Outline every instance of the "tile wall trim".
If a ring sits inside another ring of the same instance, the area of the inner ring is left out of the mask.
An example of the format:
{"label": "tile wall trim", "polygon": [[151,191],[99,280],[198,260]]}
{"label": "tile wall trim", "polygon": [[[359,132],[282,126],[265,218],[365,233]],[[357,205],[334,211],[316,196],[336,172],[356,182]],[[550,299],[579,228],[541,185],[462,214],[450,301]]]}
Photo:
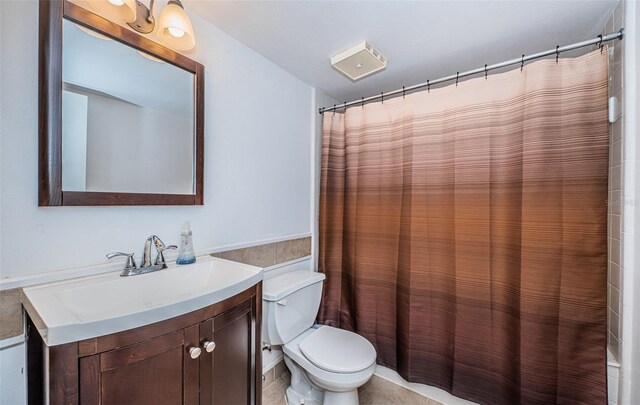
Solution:
{"label": "tile wall trim", "polygon": [[313,257],[310,255],[306,255],[308,256],[304,256],[289,261],[278,263],[274,265],[267,267],[263,268],[264,273],[266,274],[279,269],[285,267],[298,263],[304,262],[309,260]]}
{"label": "tile wall trim", "polygon": [[220,252],[212,253],[212,256],[234,261],[264,268],[268,268],[275,265],[311,255],[312,249],[311,236],[264,244],[237,249],[227,250]]}
{"label": "tile wall trim", "polygon": [[15,346],[22,344],[25,342],[25,336],[26,335],[22,334],[20,335],[0,340],[0,350],[1,350]]}

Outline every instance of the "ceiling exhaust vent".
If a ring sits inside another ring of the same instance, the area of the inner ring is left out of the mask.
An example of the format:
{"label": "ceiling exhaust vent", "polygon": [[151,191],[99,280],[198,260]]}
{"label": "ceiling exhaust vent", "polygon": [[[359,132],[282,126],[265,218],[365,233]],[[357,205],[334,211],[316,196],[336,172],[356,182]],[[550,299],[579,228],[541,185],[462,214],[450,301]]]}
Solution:
{"label": "ceiling exhaust vent", "polygon": [[336,69],[348,77],[353,81],[356,81],[386,68],[387,60],[379,51],[371,46],[366,40],[331,58],[331,65]]}

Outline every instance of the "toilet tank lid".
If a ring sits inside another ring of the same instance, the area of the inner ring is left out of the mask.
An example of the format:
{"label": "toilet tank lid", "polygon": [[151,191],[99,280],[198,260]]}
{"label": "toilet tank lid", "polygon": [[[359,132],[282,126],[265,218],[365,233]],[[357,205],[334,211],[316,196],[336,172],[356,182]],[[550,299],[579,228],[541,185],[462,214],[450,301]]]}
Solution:
{"label": "toilet tank lid", "polygon": [[263,300],[270,301],[276,301],[280,300],[294,292],[300,289],[315,283],[323,281],[325,278],[325,274],[311,271],[296,271],[287,273],[271,278],[263,280]]}

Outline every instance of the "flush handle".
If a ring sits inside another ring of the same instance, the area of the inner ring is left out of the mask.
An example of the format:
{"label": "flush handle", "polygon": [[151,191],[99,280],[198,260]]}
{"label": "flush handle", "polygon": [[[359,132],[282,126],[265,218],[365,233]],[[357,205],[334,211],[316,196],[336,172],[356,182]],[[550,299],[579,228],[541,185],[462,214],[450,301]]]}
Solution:
{"label": "flush handle", "polygon": [[189,350],[190,357],[193,359],[197,359],[200,355],[202,351],[201,350],[199,347],[191,347]]}
{"label": "flush handle", "polygon": [[215,342],[210,341],[206,341],[203,343],[203,347],[207,353],[211,353],[214,350],[216,346]]}
{"label": "flush handle", "polygon": [[277,304],[282,306],[286,306],[287,304],[287,299],[285,299],[277,301]]}

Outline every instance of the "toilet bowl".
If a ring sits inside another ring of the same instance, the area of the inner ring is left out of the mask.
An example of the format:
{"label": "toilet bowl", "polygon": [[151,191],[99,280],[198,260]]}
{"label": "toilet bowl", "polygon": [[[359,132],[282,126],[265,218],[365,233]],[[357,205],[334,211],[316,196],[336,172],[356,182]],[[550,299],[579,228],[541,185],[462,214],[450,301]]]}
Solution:
{"label": "toilet bowl", "polygon": [[324,274],[305,271],[299,271],[278,276],[264,281],[263,290],[263,340],[272,345],[282,345],[286,364],[291,372],[291,385],[287,388],[286,397],[288,405],[306,404],[311,405],[358,405],[357,389],[370,379],[375,369],[376,353],[372,344],[362,336],[352,332],[328,326],[313,327],[314,322],[320,303]]}

